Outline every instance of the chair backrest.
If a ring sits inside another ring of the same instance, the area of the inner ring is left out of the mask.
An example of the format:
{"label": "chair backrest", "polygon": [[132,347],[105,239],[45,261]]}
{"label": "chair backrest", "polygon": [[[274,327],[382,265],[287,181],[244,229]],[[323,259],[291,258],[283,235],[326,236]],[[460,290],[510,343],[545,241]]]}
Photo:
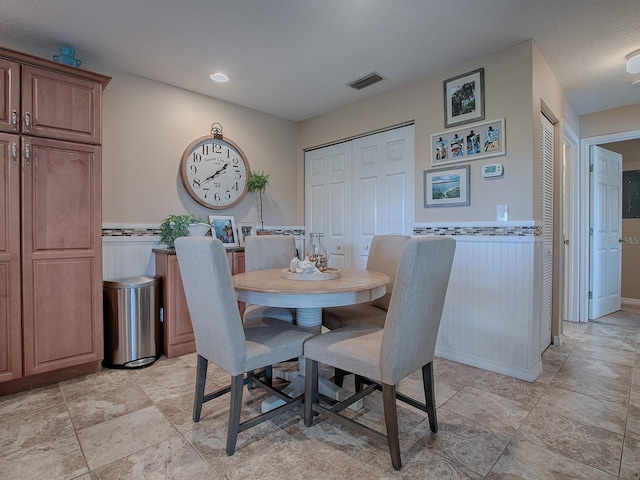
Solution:
{"label": "chair backrest", "polygon": [[390,277],[390,282],[387,286],[385,295],[371,302],[372,305],[387,311],[389,306],[389,302],[393,291],[396,275],[400,258],[404,245],[412,237],[405,235],[377,235],[372,238],[366,269],[381,272],[386,274]]}
{"label": "chair backrest", "polygon": [[245,238],[245,271],[250,271],[277,268],[289,268],[290,262],[296,253],[295,240],[293,236],[283,235],[261,235],[259,236],[249,236]]}
{"label": "chair backrest", "polygon": [[403,249],[399,264],[395,287],[391,299],[385,323],[380,355],[381,378],[382,382],[392,385],[416,370],[432,361],[456,245],[454,238],[442,236],[423,236],[408,240]]}
{"label": "chair backrest", "polygon": [[246,350],[245,338],[226,252],[221,241],[210,237],[181,237],[175,240],[175,248],[194,333],[197,353],[206,358],[233,375],[243,374],[243,366]]}

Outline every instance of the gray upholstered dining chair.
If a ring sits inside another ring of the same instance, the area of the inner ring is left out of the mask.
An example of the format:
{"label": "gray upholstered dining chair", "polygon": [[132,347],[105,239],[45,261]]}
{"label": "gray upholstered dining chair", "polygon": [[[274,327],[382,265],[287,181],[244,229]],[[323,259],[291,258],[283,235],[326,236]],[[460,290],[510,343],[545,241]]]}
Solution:
{"label": "gray upholstered dining chair", "polygon": [[[245,272],[251,271],[278,268],[288,268],[292,259],[296,253],[295,240],[293,236],[279,235],[263,235],[259,236],[249,236],[245,238]],[[295,321],[295,309],[254,305],[247,305],[243,318],[244,322],[259,318],[271,318],[292,323]]]}
{"label": "gray upholstered dining chair", "polygon": [[[450,237],[424,236],[408,240],[402,250],[395,286],[390,301],[384,326],[364,324],[356,324],[336,329],[308,340],[304,347],[306,364],[304,422],[309,427],[312,423],[315,412],[349,426],[354,426],[366,435],[388,444],[394,469],[399,470],[402,466],[400,453],[396,398],[428,413],[431,431],[438,432],[434,392],[433,361],[436,341],[455,250],[455,240]],[[329,408],[319,403],[318,384],[318,362],[356,374],[356,394]],[[375,390],[382,390],[386,431],[385,435],[340,414],[343,409]],[[401,380],[418,369],[422,369],[425,403],[398,393],[396,387]]]}
{"label": "gray upholstered dining chair", "polygon": [[[197,356],[197,371],[193,413],[193,422],[199,421],[203,404],[230,392],[230,409],[226,451],[227,455],[233,455],[238,433],[302,404],[303,397],[291,398],[270,385],[270,376],[265,383],[260,379],[265,376],[264,371],[251,377],[245,374],[303,355],[303,342],[314,335],[287,323],[271,319],[258,319],[242,324],[226,253],[220,240],[209,237],[182,237],[175,240],[177,257],[195,337]],[[260,387],[285,401],[284,405],[240,423],[243,387],[250,379]],[[208,362],[212,362],[231,375],[231,385],[205,395],[205,387]]]}
{"label": "gray upholstered dining chair", "polygon": [[[331,330],[349,325],[365,323],[382,327],[385,321],[389,304],[395,281],[400,256],[405,243],[412,237],[405,235],[375,235],[371,242],[366,269],[384,273],[389,276],[390,282],[387,286],[385,295],[370,302],[344,306],[324,308],[322,320],[325,327]],[[343,386],[344,372],[336,369],[334,382],[338,385]]]}

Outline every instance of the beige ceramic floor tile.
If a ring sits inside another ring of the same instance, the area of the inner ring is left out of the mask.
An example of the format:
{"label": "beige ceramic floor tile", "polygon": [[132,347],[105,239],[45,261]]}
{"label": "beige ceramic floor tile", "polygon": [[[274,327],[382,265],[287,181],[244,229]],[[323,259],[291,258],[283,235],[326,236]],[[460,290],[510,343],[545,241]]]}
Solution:
{"label": "beige ceramic floor tile", "polygon": [[424,448],[429,448],[456,465],[462,466],[478,475],[485,476],[498,458],[512,437],[498,430],[493,430],[462,416],[443,409],[438,409],[438,432],[434,434],[430,430],[428,422],[423,422],[401,439],[401,449],[408,450]]}
{"label": "beige ceramic floor tile", "polygon": [[575,420],[581,423],[598,427],[620,434],[624,434],[627,414],[627,408],[617,403],[611,402],[561,388],[549,387],[538,403],[537,408]]}
{"label": "beige ceramic floor tile", "polygon": [[621,404],[626,406],[628,402],[630,383],[633,371],[632,367],[590,358],[586,356],[576,356],[572,354],[565,362],[553,379],[552,385]]}
{"label": "beige ceramic floor tile", "polygon": [[36,410],[64,404],[64,397],[57,384],[26,391],[0,397],[0,422],[9,416],[14,415],[20,415],[32,412]]}
{"label": "beige ceramic floor tile", "polygon": [[494,430],[500,430],[509,435],[513,436],[529,413],[531,407],[524,404],[493,393],[468,386],[463,389],[444,404],[442,408],[465,417]]}
{"label": "beige ceramic floor tile", "polygon": [[147,448],[92,472],[92,480],[133,479],[139,480],[156,479],[189,480],[215,480],[220,478],[182,437],[175,437],[148,448]]}
{"label": "beige ceramic floor tile", "polygon": [[178,435],[178,431],[170,424],[164,416],[154,405],[78,431],[78,437],[90,468],[94,470],[146,448]]}
{"label": "beige ceramic floor tile", "polygon": [[603,472],[561,455],[528,442],[513,439],[486,477],[487,480],[526,478],[528,480],[563,480],[567,479],[602,480],[616,480],[616,476]]}
{"label": "beige ceramic floor tile", "polygon": [[624,444],[623,451],[620,474],[620,480],[637,480],[640,476],[640,436],[634,433],[626,436]]}
{"label": "beige ceramic floor tile", "polygon": [[632,367],[634,362],[635,352],[617,348],[606,338],[603,346],[581,342],[575,348],[572,354],[574,356],[574,360],[578,357],[584,357],[596,360],[600,360],[614,363],[618,363]]}
{"label": "beige ceramic floor tile", "polygon": [[4,455],[20,449],[25,449],[53,441],[60,436],[71,435],[74,431],[68,411],[64,405],[56,405],[50,407],[10,416],[2,420],[0,431],[0,455]]}
{"label": "beige ceramic floor tile", "polygon": [[128,371],[121,369],[104,369],[97,373],[60,383],[60,388],[64,395],[66,400],[68,401],[89,396],[97,396],[114,389],[134,384]]}
{"label": "beige ceramic floor tile", "polygon": [[434,358],[434,378],[437,382],[446,383],[452,386],[455,390],[459,391],[484,371],[480,369],[441,358]]}
{"label": "beige ceramic floor tile", "polygon": [[537,403],[547,387],[541,383],[529,382],[492,372],[484,372],[471,382],[469,386],[484,391],[493,393],[527,406],[531,408]]}
{"label": "beige ceramic floor tile", "polygon": [[4,450],[0,456],[0,478],[16,480],[21,479],[71,479],[88,472],[88,467],[74,432],[61,433],[43,442],[34,441],[22,444],[20,449],[15,449],[10,451]]}
{"label": "beige ceramic floor tile", "polygon": [[516,435],[518,439],[532,443],[608,473],[617,476],[622,452],[623,436],[600,428],[588,425],[551,413],[547,410],[535,407]]}

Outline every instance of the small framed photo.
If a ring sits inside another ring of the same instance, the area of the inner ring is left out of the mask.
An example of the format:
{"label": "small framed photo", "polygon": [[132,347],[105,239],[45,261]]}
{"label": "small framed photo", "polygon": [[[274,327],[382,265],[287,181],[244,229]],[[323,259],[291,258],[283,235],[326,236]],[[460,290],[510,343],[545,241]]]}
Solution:
{"label": "small framed photo", "polygon": [[470,165],[462,165],[462,166],[442,168],[424,171],[424,204],[425,208],[434,207],[460,206],[470,205],[469,187],[470,187]]}
{"label": "small framed photo", "polygon": [[239,247],[239,243],[238,238],[235,221],[233,216],[219,216],[209,215],[209,221],[211,228],[212,236],[219,239],[223,243],[225,248]]}
{"label": "small framed photo", "polygon": [[243,222],[237,222],[237,228],[239,243],[240,247],[244,247],[245,243],[245,238],[248,236],[256,235],[256,224]]}
{"label": "small framed photo", "polygon": [[484,95],[484,68],[482,68],[448,79],[443,82],[444,99],[444,120],[445,128],[448,128],[476,121],[484,120],[485,116]]}

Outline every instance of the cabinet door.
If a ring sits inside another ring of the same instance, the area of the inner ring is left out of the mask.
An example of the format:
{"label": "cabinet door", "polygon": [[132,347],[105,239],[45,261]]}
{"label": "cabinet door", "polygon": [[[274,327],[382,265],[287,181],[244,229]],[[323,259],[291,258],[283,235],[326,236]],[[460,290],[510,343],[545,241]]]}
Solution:
{"label": "cabinet door", "polygon": [[101,223],[101,147],[44,139],[23,137],[22,200],[22,235],[23,331],[25,376],[101,360],[103,352],[102,320]]}
{"label": "cabinet door", "polygon": [[19,170],[20,166],[19,155],[19,136],[0,133],[0,382],[16,379],[22,376],[21,323],[20,292],[20,242]]}
{"label": "cabinet door", "polygon": [[11,132],[18,132],[19,128],[20,68],[19,64],[0,57],[0,131]]}
{"label": "cabinet door", "polygon": [[102,87],[100,83],[30,66],[22,66],[22,132],[31,135],[95,144],[101,144],[101,93]]}

